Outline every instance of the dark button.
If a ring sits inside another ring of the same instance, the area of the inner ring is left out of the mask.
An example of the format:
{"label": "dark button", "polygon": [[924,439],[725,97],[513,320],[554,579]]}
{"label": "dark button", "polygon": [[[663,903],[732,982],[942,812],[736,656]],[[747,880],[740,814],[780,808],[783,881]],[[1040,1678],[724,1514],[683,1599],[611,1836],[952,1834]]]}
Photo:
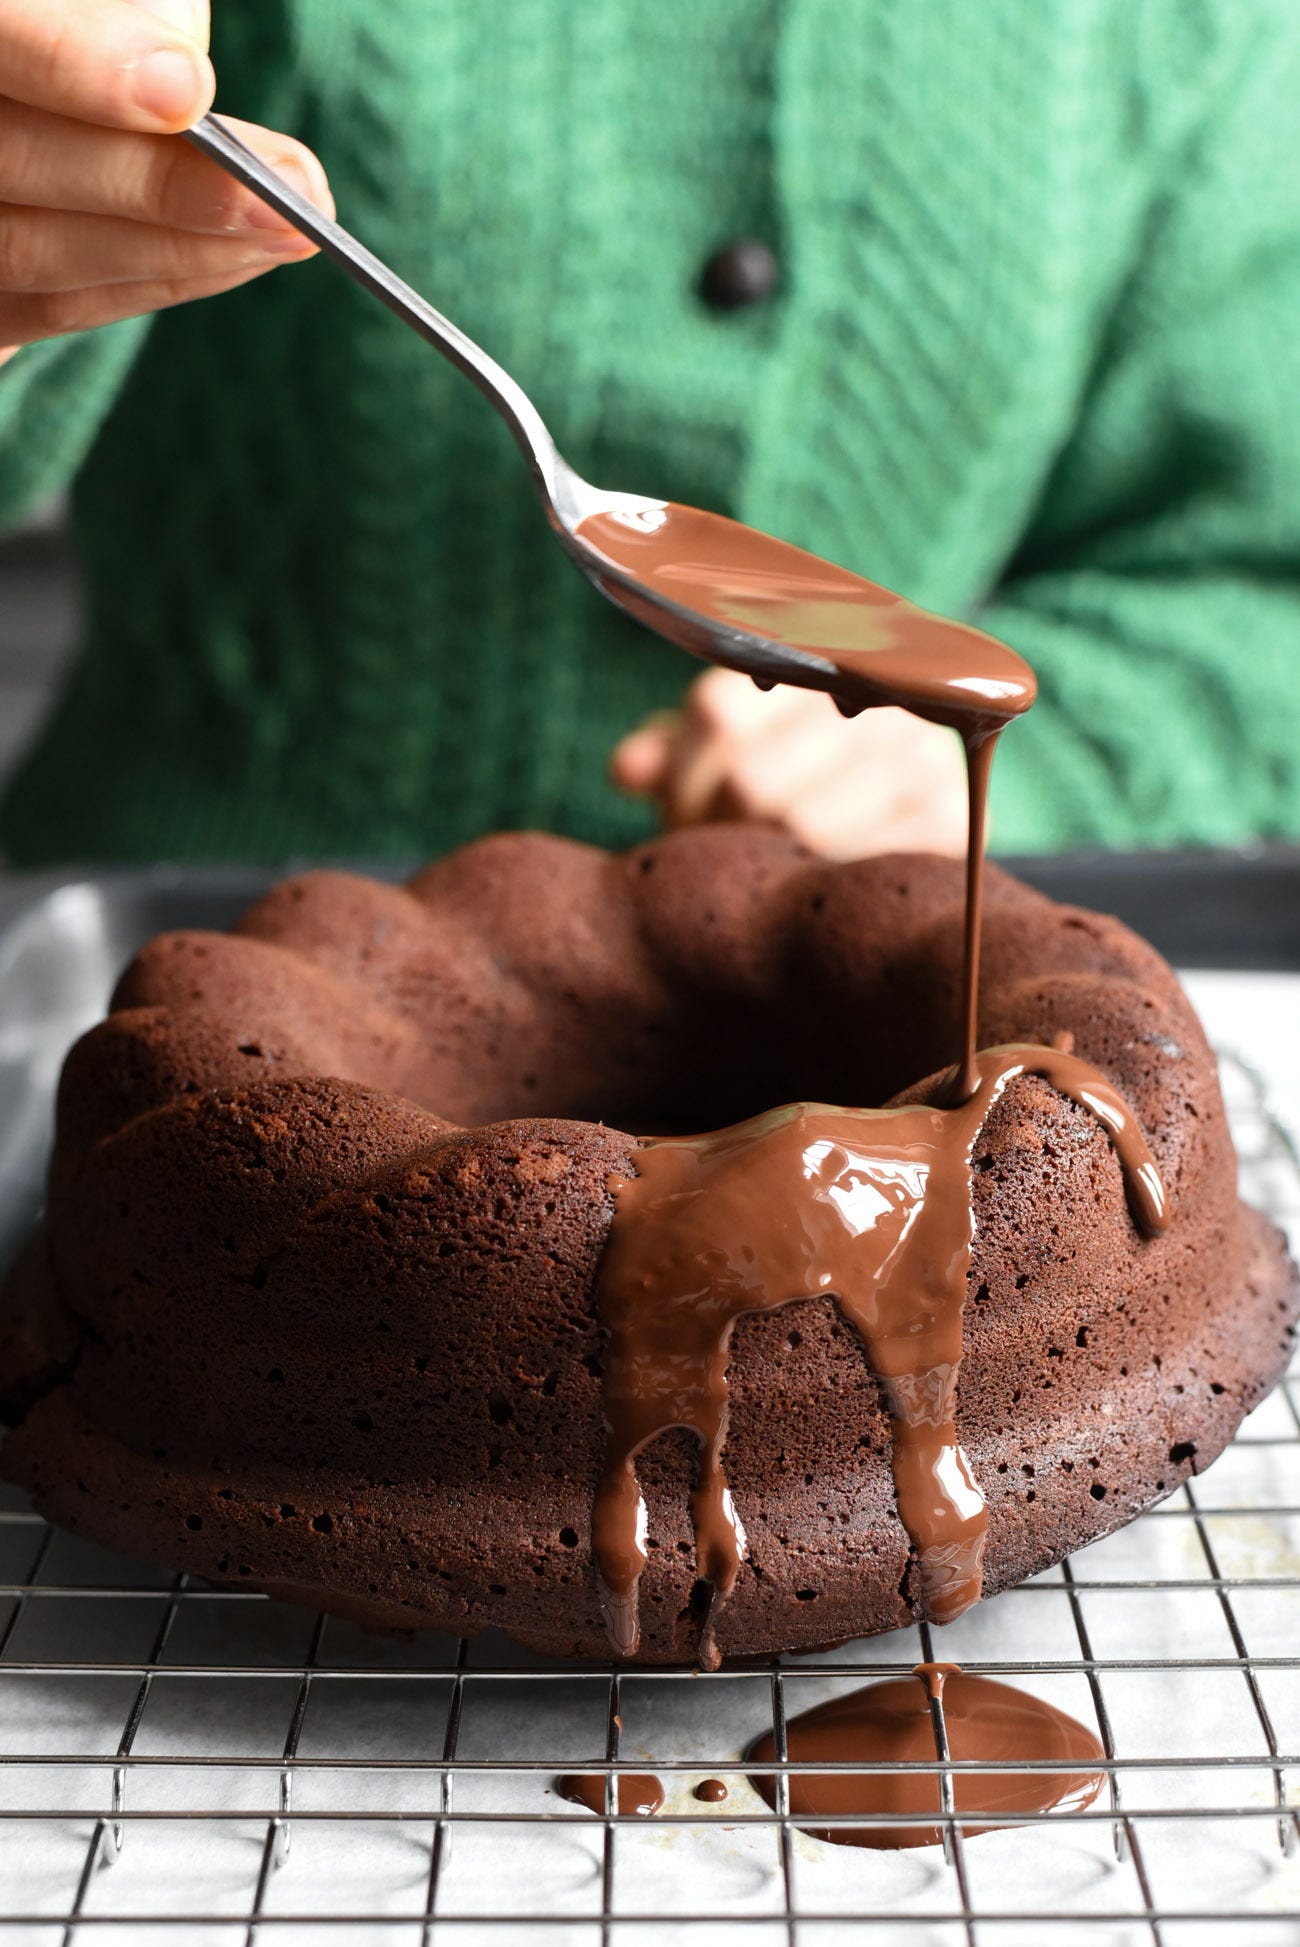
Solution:
{"label": "dark button", "polygon": [[700,293],[706,303],[716,310],[731,310],[764,301],[776,292],[780,279],[779,263],[771,247],[759,239],[741,238],[721,247],[708,261],[701,276]]}

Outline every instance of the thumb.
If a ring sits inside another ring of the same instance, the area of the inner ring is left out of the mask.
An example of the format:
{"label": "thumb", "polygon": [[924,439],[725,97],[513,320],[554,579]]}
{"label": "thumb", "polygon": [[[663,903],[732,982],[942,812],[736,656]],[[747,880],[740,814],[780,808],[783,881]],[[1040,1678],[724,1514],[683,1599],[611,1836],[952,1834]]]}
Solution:
{"label": "thumb", "polygon": [[626,736],[616,746],[610,758],[610,775],[614,783],[629,793],[640,795],[653,793],[662,785],[669,767],[673,743],[680,728],[680,715],[675,712],[666,712],[650,718]]}

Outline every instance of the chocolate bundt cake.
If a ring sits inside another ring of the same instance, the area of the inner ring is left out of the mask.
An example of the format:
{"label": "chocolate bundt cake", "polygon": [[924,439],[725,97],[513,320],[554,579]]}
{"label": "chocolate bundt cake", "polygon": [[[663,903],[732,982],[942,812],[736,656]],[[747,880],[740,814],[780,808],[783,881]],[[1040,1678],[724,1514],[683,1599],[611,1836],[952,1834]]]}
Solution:
{"label": "chocolate bundt cake", "polygon": [[[959,864],[922,856],[829,866],[767,829],[720,825],[669,836],[622,857],[553,838],[511,834],[471,844],[399,887],[318,871],[278,885],[226,935],[186,932],[155,939],[123,975],[109,1017],[71,1050],[62,1079],[45,1230],[9,1286],[0,1338],[0,1387],[14,1421],[1,1464],[53,1521],[118,1549],[383,1625],[473,1631],[494,1624],[541,1651],[608,1656],[609,1568],[597,1569],[597,1486],[611,1474],[607,1240],[645,1139],[734,1124],[784,1103],[937,1103],[958,1017],[964,887]],[[999,1051],[966,1141],[973,1228],[956,1360],[931,1361],[987,1514],[983,1590],[1012,1585],[1130,1518],[1213,1458],[1286,1363],[1296,1308],[1295,1276],[1275,1231],[1240,1201],[1213,1060],[1192,1009],[1159,955],[1116,921],[1062,906],[989,869],[979,1045]],[[895,1492],[897,1401],[824,1278],[812,1275],[785,1303],[736,1313],[710,1467],[737,1542],[729,1600],[707,1622],[718,1654],[761,1653],[823,1645],[940,1612]],[[695,1659],[720,1571],[704,1551],[699,1416],[668,1401],[653,1424],[671,1427],[617,1458],[640,1525],[636,1628],[615,1641],[650,1662]],[[1141,1183],[1162,1185],[1171,1221],[1158,1235],[1134,1221]],[[1149,1163],[1120,1167],[1120,1097]],[[1076,1079],[1059,1087],[1039,1072],[1054,1048]]]}

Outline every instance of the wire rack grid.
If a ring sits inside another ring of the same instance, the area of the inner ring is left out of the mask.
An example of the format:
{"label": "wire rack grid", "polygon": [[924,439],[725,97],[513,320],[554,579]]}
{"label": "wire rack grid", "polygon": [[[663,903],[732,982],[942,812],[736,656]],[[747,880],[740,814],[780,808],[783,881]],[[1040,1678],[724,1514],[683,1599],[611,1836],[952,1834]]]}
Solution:
{"label": "wire rack grid", "polygon": [[[996,1947],[1058,1939],[1075,1947],[1231,1947],[1300,1942],[1300,1467],[1300,1370],[1256,1410],[1221,1461],[1140,1521],[931,1637],[925,1626],[826,1653],[693,1675],[545,1662],[495,1637],[387,1639],[241,1591],[148,1569],[54,1531],[12,1494],[0,1504],[0,1942],[171,1941],[215,1947],[345,1939],[350,1943],[536,1941],[552,1947],[679,1941],[686,1947],[791,1947],[861,1939],[919,1947]],[[945,1845],[895,1853],[828,1844],[801,1831],[789,1816],[785,1726],[803,1708],[934,1654],[1031,1690],[1096,1726],[1106,1754],[1106,1787],[1091,1809],[1021,1819],[979,1837],[951,1815],[954,1772],[938,1722]],[[1300,1165],[1294,1140],[1249,1062],[1229,1053],[1222,1067],[1248,1195],[1295,1235],[1300,1227]],[[649,1769],[664,1781],[665,1808],[651,1820],[614,1813],[617,1774]],[[754,1793],[740,1759],[753,1737],[775,1733],[775,1808]],[[556,1776],[579,1768],[606,1779],[603,1819],[558,1798]],[[707,1775],[728,1784],[725,1803],[704,1805],[692,1790]],[[1239,976],[1226,976],[1241,1020]]]}

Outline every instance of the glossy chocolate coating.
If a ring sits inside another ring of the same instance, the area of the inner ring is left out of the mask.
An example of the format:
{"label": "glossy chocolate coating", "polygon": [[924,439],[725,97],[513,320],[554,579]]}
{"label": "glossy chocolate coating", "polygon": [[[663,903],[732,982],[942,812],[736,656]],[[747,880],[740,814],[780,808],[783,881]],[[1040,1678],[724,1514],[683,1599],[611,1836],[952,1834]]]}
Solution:
{"label": "glossy chocolate coating", "polygon": [[[616,1777],[615,1800],[618,1815],[651,1816],[662,1807],[664,1796],[662,1782],[652,1774],[618,1773]],[[555,1788],[559,1796],[570,1802],[582,1805],[598,1816],[604,1816],[606,1809],[606,1776],[602,1773],[564,1775],[557,1778]]]}
{"label": "glossy chocolate coating", "polygon": [[[1102,1746],[1094,1734],[1062,1711],[1008,1684],[966,1674],[953,1665],[923,1664],[909,1677],[888,1679],[833,1699],[791,1720],[786,1727],[787,1756],[792,1761],[908,1764],[914,1771],[789,1773],[790,1815],[824,1841],[876,1849],[901,1849],[940,1843],[942,1828],[919,1821],[941,1811],[940,1775],[932,1767],[938,1755],[933,1706],[940,1702],[951,1760],[1006,1764],[1018,1761],[1060,1762],[1067,1770],[952,1772],[954,1810],[981,1821],[961,1828],[967,1838],[997,1827],[998,1815],[1037,1815],[1060,1808],[1079,1810],[1092,1803],[1104,1782]],[[826,1815],[861,1814],[898,1819],[898,1824],[817,1826],[816,1819]],[[776,1742],[769,1732],[747,1754],[751,1765],[772,1761]],[[776,1805],[774,1776],[756,1771],[752,1781],[769,1804]]]}
{"label": "glossy chocolate coating", "polygon": [[[980,1597],[987,1510],[959,1442],[955,1415],[966,1285],[972,1243],[971,1160],[983,1123],[1012,1079],[1034,1074],[1097,1117],[1116,1144],[1134,1220],[1150,1236],[1168,1223],[1163,1186],[1141,1129],[1120,1095],[1094,1068],[1060,1049],[1010,1045],[977,1056],[975,1094],[956,1106],[917,1104],[871,1111],[795,1103],[708,1136],[648,1141],[636,1156],[637,1175],[613,1182],[617,1208],[598,1276],[597,1299],[609,1334],[602,1390],[608,1438],[593,1522],[593,1543],[611,1640],[619,1655],[635,1656],[640,1638],[637,1604],[647,1518],[634,1463],[642,1448],[670,1427],[688,1427],[700,1440],[699,1472],[691,1501],[699,1575],[724,1603],[735,1583],[746,1544],[724,1470],[730,1336],[738,1318],[811,1298],[831,1296],[855,1329],[886,1395],[893,1433],[893,1472],[899,1515],[917,1552],[927,1616],[949,1621]],[[702,1661],[716,1661],[708,1627],[700,1640]]]}
{"label": "glossy chocolate coating", "polygon": [[[658,602],[671,604],[683,618],[679,634],[659,615],[653,626],[700,654],[688,617],[697,613],[804,653],[808,686],[829,690],[848,710],[892,704],[963,731],[988,734],[1029,708],[1037,691],[1033,672],[1012,649],[970,625],[938,616],[867,579],[723,516],[670,502],[659,510],[631,515],[601,513],[581,522],[577,536],[607,560],[614,572],[635,578]],[[607,593],[631,610],[626,587],[610,584]],[[793,668],[782,680],[803,680]]]}

